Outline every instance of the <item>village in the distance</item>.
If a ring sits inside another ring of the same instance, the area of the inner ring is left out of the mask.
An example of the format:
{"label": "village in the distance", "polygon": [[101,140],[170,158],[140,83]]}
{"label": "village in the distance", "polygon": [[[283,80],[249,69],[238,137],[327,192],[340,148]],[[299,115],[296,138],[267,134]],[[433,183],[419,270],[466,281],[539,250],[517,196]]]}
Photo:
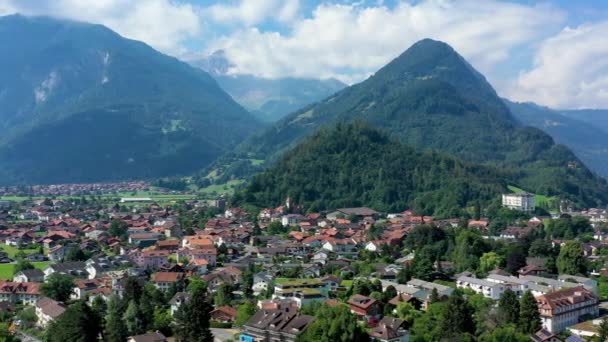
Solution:
{"label": "village in the distance", "polygon": [[[409,342],[411,329],[444,329],[451,324],[497,324],[508,320],[525,328],[533,341],[576,341],[598,335],[608,324],[604,314],[604,301],[608,302],[608,242],[608,212],[604,209],[575,209],[564,206],[549,215],[536,215],[535,195],[517,192],[502,195],[502,207],[492,219],[481,217],[438,219],[413,214],[410,210],[393,213],[381,213],[365,207],[309,212],[288,198],[282,206],[249,213],[245,208],[231,207],[223,197],[205,199],[155,188],[143,182],[3,188],[0,204],[0,306],[3,315],[14,317],[9,329],[26,340],[34,340],[65,314],[67,302],[84,301],[118,334],[123,334],[130,341],[164,341],[189,318],[179,311],[188,304],[196,289],[204,288],[213,301],[209,313],[210,327],[217,339],[245,341],[295,341],[318,316],[319,305],[344,309],[331,315],[347,314],[357,319],[343,323],[358,326],[374,341]],[[451,244],[444,255],[437,256],[433,251],[443,244]],[[436,308],[440,302],[449,313],[445,318]],[[120,304],[128,306],[122,315],[114,316]],[[461,296],[466,296],[475,306],[463,306]]]}

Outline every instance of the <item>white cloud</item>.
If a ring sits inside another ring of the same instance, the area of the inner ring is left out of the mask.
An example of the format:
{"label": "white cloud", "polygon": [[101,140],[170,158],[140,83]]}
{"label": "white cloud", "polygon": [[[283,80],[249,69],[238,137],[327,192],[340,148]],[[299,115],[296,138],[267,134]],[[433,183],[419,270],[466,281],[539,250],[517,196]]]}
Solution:
{"label": "white cloud", "polygon": [[529,6],[492,0],[478,1],[425,0],[415,3],[402,2],[393,8],[381,5],[372,6],[358,5],[322,4],[317,7],[309,18],[303,18],[293,22],[289,33],[263,32],[254,27],[243,29],[217,40],[211,47],[226,50],[228,56],[239,68],[238,72],[273,78],[285,76],[324,77],[336,77],[346,81],[360,80],[364,75],[368,75],[397,55],[417,40],[428,37],[445,41],[453,46],[483,72],[489,71],[492,67],[508,58],[512,49],[541,39],[554,32],[563,21],[565,16],[560,10],[548,5]]}
{"label": "white cloud", "polygon": [[604,108],[608,107],[608,42],[608,21],[591,24],[585,24],[575,28],[566,28],[557,35],[546,40],[537,50],[534,60],[534,67],[530,70],[520,74],[511,91],[511,96],[518,101],[533,101],[557,108],[581,108],[585,107]]}
{"label": "white cloud", "polygon": [[297,16],[299,8],[299,0],[242,0],[237,4],[232,5],[220,4],[215,4],[203,10],[203,12],[208,13],[211,19],[218,22],[237,24],[248,26],[254,25],[262,22],[270,18],[276,18],[280,21],[285,22],[292,20]]}
{"label": "white cloud", "polygon": [[167,0],[31,0],[6,0],[0,7],[0,13],[8,14],[17,12],[27,15],[46,15],[102,24],[126,37],[143,41],[164,52],[178,54],[184,52],[183,42],[201,34],[202,23],[196,8],[189,4]]}

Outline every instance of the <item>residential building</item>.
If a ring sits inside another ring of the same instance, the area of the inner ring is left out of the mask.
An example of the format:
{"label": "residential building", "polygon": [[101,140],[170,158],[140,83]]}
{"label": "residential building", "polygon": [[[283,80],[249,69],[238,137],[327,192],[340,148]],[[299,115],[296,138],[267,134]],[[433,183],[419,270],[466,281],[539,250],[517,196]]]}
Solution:
{"label": "residential building", "polygon": [[234,322],[236,318],[237,312],[238,311],[234,308],[229,306],[221,306],[210,312],[211,320],[216,322],[229,323]]}
{"label": "residential building", "polygon": [[507,208],[522,211],[531,212],[535,210],[535,201],[534,194],[529,193],[525,192],[518,192],[516,193],[502,194],[502,205]]}
{"label": "residential building", "polygon": [[347,301],[347,305],[348,304],[352,313],[358,316],[361,316],[366,318],[371,317],[375,317],[382,313],[380,303],[374,299],[363,295],[355,294]]}
{"label": "residential building", "polygon": [[457,288],[470,289],[477,293],[489,298],[496,300],[500,299],[501,296],[507,287],[504,284],[476,278],[465,276],[458,277],[456,282]]}
{"label": "residential building", "polygon": [[599,313],[599,298],[591,291],[582,286],[578,287],[570,288],[560,290],[536,297],[539,307],[542,323],[544,328],[553,333],[558,333],[573,325],[579,323],[579,317],[586,315],[593,317],[597,317]]}
{"label": "residential building", "polygon": [[28,269],[30,270],[25,270],[17,272],[13,277],[13,281],[16,282],[20,283],[35,282],[43,282],[44,280],[44,274],[42,270],[36,269]]}
{"label": "residential building", "polygon": [[50,298],[46,297],[42,297],[36,302],[35,306],[35,310],[37,318],[37,326],[42,328],[46,328],[49,323],[57,319],[64,313],[66,309],[65,305]]}
{"label": "residential building", "polygon": [[22,283],[5,281],[0,280],[0,302],[6,301],[13,303],[20,303],[28,305],[34,305],[41,295],[40,292],[41,283],[21,282]]}
{"label": "residential building", "polygon": [[405,321],[400,319],[387,316],[384,316],[380,321],[369,333],[370,341],[375,342],[409,342],[409,332],[405,328]]}
{"label": "residential building", "polygon": [[184,274],[177,272],[157,272],[152,276],[152,281],[155,285],[160,291],[165,292],[169,291],[173,286],[177,286],[178,283],[184,279]]}
{"label": "residential building", "polygon": [[239,339],[240,342],[274,342],[278,341],[285,342],[294,342],[298,335],[305,331],[306,328],[314,321],[314,317],[300,314],[293,308],[286,306],[287,307],[277,309],[269,310],[262,309],[257,311],[242,327],[242,332]]}

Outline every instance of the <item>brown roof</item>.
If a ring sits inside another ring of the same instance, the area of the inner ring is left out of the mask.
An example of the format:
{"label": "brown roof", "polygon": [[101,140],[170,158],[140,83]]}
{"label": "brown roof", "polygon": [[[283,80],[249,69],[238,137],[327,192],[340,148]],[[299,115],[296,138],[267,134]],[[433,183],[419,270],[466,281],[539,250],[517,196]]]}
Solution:
{"label": "brown roof", "polygon": [[385,340],[392,340],[404,335],[405,335],[406,331],[402,327],[405,321],[394,317],[384,316],[378,325],[369,332],[369,335],[378,339]]}
{"label": "brown roof", "polygon": [[154,333],[150,333],[139,335],[129,337],[129,342],[131,341],[136,342],[166,342],[167,340],[165,336],[159,332],[152,332]]}
{"label": "brown roof", "polygon": [[65,305],[50,298],[46,297],[42,297],[36,302],[36,306],[46,315],[54,319],[62,315],[66,311]]}
{"label": "brown roof", "polygon": [[375,303],[376,303],[376,300],[372,298],[357,294],[354,294],[348,301],[347,300],[348,304],[364,309],[368,308]]}
{"label": "brown roof", "polygon": [[536,297],[536,299],[542,309],[547,309],[554,310],[558,308],[570,306],[579,303],[588,301],[599,302],[598,297],[594,293],[583,287],[576,287],[563,289]]}
{"label": "brown roof", "polygon": [[175,272],[158,272],[154,274],[153,279],[154,282],[176,282],[182,279],[183,279],[184,275],[183,273]]}

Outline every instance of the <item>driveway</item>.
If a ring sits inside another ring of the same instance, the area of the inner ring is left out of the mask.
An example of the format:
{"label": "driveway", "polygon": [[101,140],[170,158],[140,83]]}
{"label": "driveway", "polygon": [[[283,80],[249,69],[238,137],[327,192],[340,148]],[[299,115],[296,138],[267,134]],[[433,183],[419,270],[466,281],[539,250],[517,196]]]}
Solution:
{"label": "driveway", "polygon": [[236,329],[229,329],[211,328],[211,330],[214,336],[215,341],[217,342],[221,342],[229,340],[232,340],[237,341],[238,339],[239,338],[235,339],[234,335],[240,331]]}

